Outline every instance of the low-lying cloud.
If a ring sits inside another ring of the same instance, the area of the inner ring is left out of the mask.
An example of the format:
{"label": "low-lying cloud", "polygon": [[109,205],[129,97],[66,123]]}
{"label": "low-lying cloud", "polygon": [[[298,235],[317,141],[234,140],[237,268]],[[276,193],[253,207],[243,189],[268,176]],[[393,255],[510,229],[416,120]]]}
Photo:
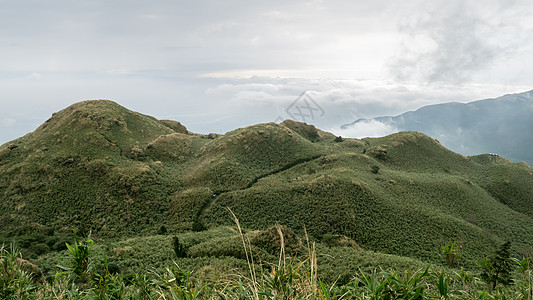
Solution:
{"label": "low-lying cloud", "polygon": [[394,128],[394,127],[376,120],[370,119],[368,120],[361,120],[353,125],[347,126],[343,128],[335,128],[331,129],[331,132],[339,136],[351,138],[377,137],[383,136],[398,132],[398,129]]}

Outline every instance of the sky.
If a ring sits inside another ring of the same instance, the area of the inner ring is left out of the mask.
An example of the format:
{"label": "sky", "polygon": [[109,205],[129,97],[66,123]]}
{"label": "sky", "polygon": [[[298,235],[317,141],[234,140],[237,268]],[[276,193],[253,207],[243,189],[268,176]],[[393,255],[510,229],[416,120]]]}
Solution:
{"label": "sky", "polygon": [[530,0],[474,1],[438,0],[372,0],[245,1],[229,0],[184,1],[176,0],[78,0],[0,0],[0,145],[32,131],[54,113],[78,101],[93,99],[110,99],[130,109],[162,119],[173,119],[181,122],[191,131],[199,133],[223,133],[240,127],[292,118],[344,136],[362,137],[387,134],[392,129],[369,123],[365,128],[343,132],[339,126],[359,119],[398,114],[430,104],[455,101],[464,102],[533,90],[533,4]]}

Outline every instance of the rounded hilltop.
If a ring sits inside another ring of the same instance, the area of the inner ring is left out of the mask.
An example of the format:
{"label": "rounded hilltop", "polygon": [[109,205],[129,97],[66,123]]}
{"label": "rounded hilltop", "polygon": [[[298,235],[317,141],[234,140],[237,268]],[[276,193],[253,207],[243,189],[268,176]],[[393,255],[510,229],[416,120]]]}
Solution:
{"label": "rounded hilltop", "polygon": [[84,152],[98,152],[98,149],[124,152],[133,147],[145,145],[162,135],[174,133],[172,128],[152,117],[129,110],[115,102],[108,100],[89,100],[76,103],[54,114],[33,132],[24,137],[23,141],[30,144],[49,147],[49,149],[59,147]]}

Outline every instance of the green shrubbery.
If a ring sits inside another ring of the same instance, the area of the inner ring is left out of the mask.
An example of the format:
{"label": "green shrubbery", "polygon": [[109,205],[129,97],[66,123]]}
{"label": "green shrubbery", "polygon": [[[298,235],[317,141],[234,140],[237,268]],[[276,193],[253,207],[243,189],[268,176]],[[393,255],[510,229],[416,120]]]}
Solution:
{"label": "green shrubbery", "polygon": [[[285,250],[281,244],[279,261],[260,265],[254,262],[254,252],[250,252],[244,259],[248,261],[248,269],[235,270],[212,277],[205,267],[192,272],[183,270],[177,263],[170,263],[163,271],[145,270],[144,274],[134,274],[124,275],[109,263],[104,253],[101,267],[96,267],[92,239],[76,239],[69,247],[68,270],[60,273],[49,283],[32,280],[33,275],[23,270],[20,254],[13,248],[0,247],[0,298],[5,299],[203,299],[467,299],[531,299],[532,272],[529,259],[517,260],[515,264],[506,264],[511,261],[508,256],[509,245],[505,244],[498,250],[492,260],[493,266],[503,261],[509,275],[506,282],[498,280],[501,285],[494,285],[489,281],[490,289],[480,280],[485,277],[485,269],[479,277],[463,271],[444,270],[429,266],[418,269],[395,270],[387,269],[359,270],[351,273],[345,283],[337,279],[325,280],[320,267],[319,254],[312,242],[300,255],[289,258],[284,256]],[[242,249],[252,246],[250,239],[241,234]],[[277,228],[276,232],[282,241],[285,240],[285,230]],[[512,278],[517,278],[510,287],[505,284]]]}
{"label": "green shrubbery", "polygon": [[511,242],[506,242],[496,251],[495,255],[489,258],[484,258],[480,260],[480,266],[482,269],[481,278],[486,281],[489,286],[491,291],[495,289],[498,284],[501,284],[505,286],[512,283],[511,274],[513,262],[511,258]]}
{"label": "green shrubbery", "polygon": [[187,257],[187,253],[185,248],[181,242],[180,244],[179,238],[176,236],[174,236],[173,239],[173,243],[172,243],[174,251],[176,255],[176,257],[181,258]]}
{"label": "green shrubbery", "polygon": [[93,246],[93,241],[89,238],[79,241],[77,236],[74,234],[74,243],[71,245],[67,243],[66,245],[68,250],[70,254],[69,258],[62,262],[67,265],[60,267],[66,272],[63,272],[67,274],[76,280],[85,277],[91,271],[92,267],[90,259],[91,254]]}
{"label": "green shrubbery", "polygon": [[32,281],[32,275],[23,270],[22,265],[23,260],[22,259],[20,253],[12,244],[10,248],[7,248],[4,244],[0,246],[0,299],[26,299],[31,297],[31,295],[35,293],[36,287]]}
{"label": "green shrubbery", "polygon": [[459,261],[460,257],[460,252],[459,248],[456,244],[455,242],[449,242],[441,246],[442,254],[442,256],[446,264],[451,267],[456,267]]}

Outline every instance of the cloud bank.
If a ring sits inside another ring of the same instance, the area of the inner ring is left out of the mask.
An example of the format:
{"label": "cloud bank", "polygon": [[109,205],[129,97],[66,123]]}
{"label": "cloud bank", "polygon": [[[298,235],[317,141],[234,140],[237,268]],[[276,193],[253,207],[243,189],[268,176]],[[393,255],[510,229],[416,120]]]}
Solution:
{"label": "cloud bank", "polygon": [[376,120],[371,119],[369,120],[362,120],[353,125],[349,126],[345,128],[336,128],[331,131],[338,136],[355,138],[376,137],[380,137],[395,133],[399,130],[391,126],[383,123]]}
{"label": "cloud bank", "polygon": [[289,117],[285,109],[306,91],[324,111],[323,117],[305,120],[327,131],[360,118],[399,114],[428,104],[452,101],[468,101],[528,90],[533,86],[533,4],[526,0],[506,1],[443,0],[367,1],[275,0],[266,2],[237,0],[219,1],[110,1],[98,0],[75,3],[65,0],[46,2],[21,0],[6,2],[0,10],[2,33],[0,37],[0,120],[17,120],[8,127],[1,125],[0,144],[33,130],[53,113],[75,102],[88,99],[111,99],[131,109],[162,118],[180,120],[196,133],[222,132],[261,122],[267,122]]}

